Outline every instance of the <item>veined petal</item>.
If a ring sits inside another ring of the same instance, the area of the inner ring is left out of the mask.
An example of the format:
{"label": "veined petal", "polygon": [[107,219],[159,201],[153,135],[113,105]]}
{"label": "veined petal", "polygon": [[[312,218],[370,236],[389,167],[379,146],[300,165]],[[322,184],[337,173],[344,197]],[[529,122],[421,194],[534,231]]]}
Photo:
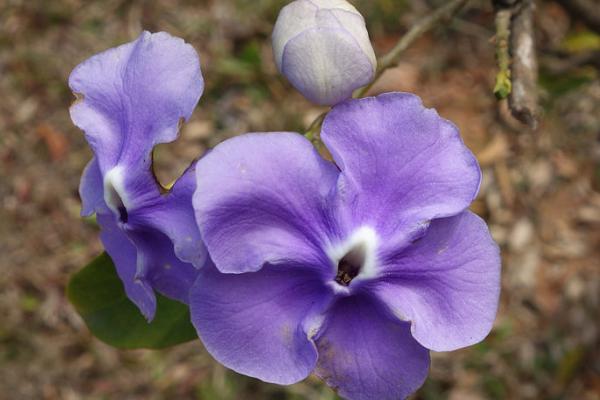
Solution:
{"label": "veined petal", "polygon": [[83,130],[94,153],[103,176],[117,165],[122,165],[127,171],[125,179],[128,186],[140,176],[148,177],[151,160],[150,153],[154,145],[171,141],[176,138],[180,120],[189,118],[203,90],[203,85],[198,56],[193,47],[163,32],[154,34],[144,31],[136,41],[105,51],[86,60],[74,69],[69,79],[69,85],[74,93],[82,97],[71,108],[71,116],[75,124]]}
{"label": "veined petal", "polygon": [[240,273],[259,270],[265,264],[293,263],[309,267],[321,268],[330,263],[323,249],[323,245],[330,236],[336,233],[335,223],[329,215],[328,200],[338,174],[334,165],[322,159],[310,143],[300,135],[292,133],[269,133],[265,134],[248,134],[230,139],[220,144],[197,163],[197,188],[193,200],[196,218],[202,237],[217,268],[224,272]]}
{"label": "veined petal", "polygon": [[80,197],[82,201],[82,205],[81,216],[90,216],[96,212],[105,213],[109,211],[104,201],[103,178],[96,159],[94,156],[86,166],[83,172],[80,183],[79,190]]}
{"label": "veined petal", "polygon": [[412,338],[408,324],[397,320],[388,315],[384,306],[364,295],[341,298],[330,310],[316,341],[319,356],[316,374],[323,379],[342,396],[350,400],[392,400],[403,399],[420,387],[426,378],[429,367],[429,352]]}
{"label": "veined petal", "polygon": [[314,344],[310,339],[311,327],[303,323],[326,305],[330,295],[322,282],[306,271],[286,266],[267,266],[256,272],[237,274],[221,273],[210,264],[200,270],[200,274],[190,294],[190,306],[193,322],[203,343],[210,354],[225,366],[238,372],[269,382],[281,384],[291,384],[306,378],[316,366],[317,354]]}
{"label": "veined petal", "polygon": [[123,228],[116,221],[116,217],[111,213],[97,214],[97,220],[101,228],[100,236],[106,250],[111,257],[114,263],[119,276],[123,283],[128,297],[133,301],[148,320],[153,320],[156,304],[154,289],[170,298],[187,304],[189,299],[189,291],[197,276],[198,271],[192,264],[181,261],[175,254],[171,239],[160,231],[148,226],[138,226]]}
{"label": "veined petal", "polygon": [[97,220],[102,229],[100,234],[101,240],[107,252],[113,261],[117,272],[123,284],[128,298],[136,305],[147,320],[151,321],[154,317],[156,310],[156,298],[153,290],[147,279],[140,279],[136,278],[136,269],[137,251],[135,246],[117,225],[112,214],[97,214]]}
{"label": "veined petal", "polygon": [[371,290],[390,307],[400,319],[411,322],[412,335],[424,346],[434,351],[448,351],[474,344],[482,340],[491,330],[497,311],[500,288],[500,256],[498,247],[491,237],[483,220],[468,210],[456,216],[433,221],[424,236],[404,251],[389,255],[383,260],[385,275]]}
{"label": "veined petal", "polygon": [[334,107],[324,120],[321,137],[342,171],[338,184],[339,201],[343,219],[356,226],[365,225],[374,227],[389,248],[397,248],[408,243],[423,231],[431,219],[458,214],[469,206],[479,189],[480,171],[474,156],[463,143],[456,127],[448,121],[439,117],[434,110],[425,108],[417,96],[404,93],[388,93],[381,96],[347,101]]}
{"label": "veined petal", "polygon": [[203,266],[207,258],[207,252],[196,223],[192,203],[192,196],[196,187],[195,162],[183,174],[175,183],[168,193],[160,196],[157,202],[138,211],[134,217],[140,225],[151,227],[167,236],[171,241],[175,255],[184,262],[191,263],[198,268]]}
{"label": "veined petal", "polygon": [[191,264],[182,261],[175,255],[172,242],[168,237],[159,231],[149,228],[144,230],[126,232],[127,235],[134,244],[137,251],[137,255],[135,267],[135,279],[141,279],[148,282],[153,288],[169,298],[188,304],[189,300],[189,292],[198,274],[198,270]]}

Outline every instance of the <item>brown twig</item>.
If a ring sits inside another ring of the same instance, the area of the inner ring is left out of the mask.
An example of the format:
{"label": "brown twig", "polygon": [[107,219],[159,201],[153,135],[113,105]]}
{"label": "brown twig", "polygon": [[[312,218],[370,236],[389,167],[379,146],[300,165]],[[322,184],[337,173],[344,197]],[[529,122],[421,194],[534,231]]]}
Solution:
{"label": "brown twig", "polygon": [[512,115],[520,121],[533,129],[537,129],[538,119],[538,93],[537,86],[538,70],[535,41],[533,15],[535,7],[534,0],[522,0],[520,6],[513,14],[511,25],[510,48],[512,58],[511,71],[512,88],[508,100]]}
{"label": "brown twig", "polygon": [[537,83],[538,69],[535,42],[533,16],[535,7],[534,0],[493,0],[496,13],[496,55],[499,71],[496,77],[494,92],[498,99],[508,98],[509,108],[514,118],[536,130],[538,122],[538,98]]}

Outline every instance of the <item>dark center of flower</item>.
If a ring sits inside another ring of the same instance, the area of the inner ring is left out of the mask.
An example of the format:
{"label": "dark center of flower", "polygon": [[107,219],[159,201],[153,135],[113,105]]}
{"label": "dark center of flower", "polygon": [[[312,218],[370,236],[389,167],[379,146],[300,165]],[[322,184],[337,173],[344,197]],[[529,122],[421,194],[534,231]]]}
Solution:
{"label": "dark center of flower", "polygon": [[356,245],[339,260],[335,281],[339,284],[347,287],[353,279],[359,274],[366,258],[366,246],[362,243]]}
{"label": "dark center of flower", "polygon": [[118,207],[119,219],[121,223],[127,223],[128,221],[128,214],[126,209],[124,205],[122,205]]}

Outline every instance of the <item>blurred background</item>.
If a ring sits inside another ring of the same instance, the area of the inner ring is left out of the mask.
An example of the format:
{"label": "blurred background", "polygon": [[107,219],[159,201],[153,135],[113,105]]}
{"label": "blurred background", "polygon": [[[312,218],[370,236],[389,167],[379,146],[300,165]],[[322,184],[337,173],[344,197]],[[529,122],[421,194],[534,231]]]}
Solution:
{"label": "blurred background", "polygon": [[[67,279],[102,250],[96,225],[79,217],[80,203],[77,191],[80,174],[91,155],[81,132],[71,124],[67,110],[74,98],[67,86],[68,73],[81,61],[100,51],[134,39],[142,28],[153,31],[165,30],[190,42],[199,52],[207,88],[190,122],[184,126],[179,140],[156,150],[157,175],[164,184],[174,180],[192,160],[225,138],[249,131],[304,130],[321,111],[304,100],[277,72],[271,57],[270,34],[279,9],[287,2],[279,0],[147,1],[121,0],[92,1],[74,0],[33,1],[2,0],[0,10],[0,399],[198,399],[205,400],[300,399],[333,400],[337,397],[314,377],[288,388],[270,385],[229,372],[211,359],[198,341],[162,351],[118,351],[93,338],[64,295]],[[460,351],[433,354],[430,378],[413,399],[600,399],[600,80],[598,70],[600,58],[584,63],[576,61],[600,49],[600,38],[552,1],[539,1],[536,19],[543,117],[536,133],[514,121],[492,94],[495,72],[493,11],[489,1],[474,1],[452,22],[447,21],[417,41],[373,89],[372,93],[395,90],[417,92],[428,106],[455,122],[482,165],[485,180],[473,209],[486,219],[503,252],[503,291],[495,329],[483,343]],[[417,19],[445,1],[359,0],[353,2],[365,17],[377,54],[386,53]]]}

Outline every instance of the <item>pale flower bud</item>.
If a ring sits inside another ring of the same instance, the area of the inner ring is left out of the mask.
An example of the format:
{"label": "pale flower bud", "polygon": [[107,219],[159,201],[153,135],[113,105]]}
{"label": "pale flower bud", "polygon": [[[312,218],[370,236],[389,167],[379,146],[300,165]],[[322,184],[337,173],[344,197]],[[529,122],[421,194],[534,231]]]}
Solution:
{"label": "pale flower bud", "polygon": [[346,0],[296,0],[286,6],[281,10],[275,25],[272,38],[275,61],[280,72],[287,77],[293,86],[312,102],[323,105],[333,105],[351,97],[353,90],[368,84],[374,77],[376,66],[376,59],[362,15]]}

